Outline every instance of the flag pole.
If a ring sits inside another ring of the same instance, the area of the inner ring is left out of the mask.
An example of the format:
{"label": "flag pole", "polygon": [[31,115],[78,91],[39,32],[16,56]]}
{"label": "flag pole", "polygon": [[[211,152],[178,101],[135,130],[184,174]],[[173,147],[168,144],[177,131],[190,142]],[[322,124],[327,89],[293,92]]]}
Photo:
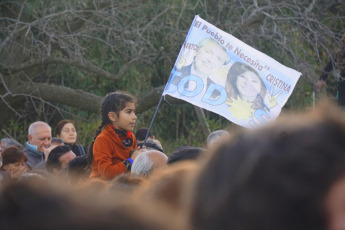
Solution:
{"label": "flag pole", "polygon": [[155,118],[159,108],[162,102],[164,96],[162,95],[157,106],[154,114],[148,129],[144,140],[144,145],[143,143],[144,147],[146,145],[146,141],[148,137],[150,131]]}

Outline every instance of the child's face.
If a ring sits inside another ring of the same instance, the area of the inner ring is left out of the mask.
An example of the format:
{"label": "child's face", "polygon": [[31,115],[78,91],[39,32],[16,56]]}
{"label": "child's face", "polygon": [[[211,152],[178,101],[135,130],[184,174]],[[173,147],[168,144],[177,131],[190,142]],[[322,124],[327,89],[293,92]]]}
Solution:
{"label": "child's face", "polygon": [[112,125],[118,129],[121,129],[129,131],[133,131],[136,121],[137,118],[135,114],[135,107],[134,103],[127,103],[125,108],[119,112],[119,116],[117,116],[114,112],[114,118],[109,117],[112,122]]}
{"label": "child's face", "polygon": [[23,164],[25,163],[23,160],[18,162],[12,163],[11,163],[4,165],[4,169],[7,171],[12,171],[12,173],[15,173],[22,169],[23,167],[27,167]]}

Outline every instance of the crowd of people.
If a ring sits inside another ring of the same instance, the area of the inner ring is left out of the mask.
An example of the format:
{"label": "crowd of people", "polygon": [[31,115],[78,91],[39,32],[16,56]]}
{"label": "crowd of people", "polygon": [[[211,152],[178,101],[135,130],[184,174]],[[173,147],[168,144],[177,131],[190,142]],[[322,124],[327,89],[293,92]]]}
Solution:
{"label": "crowd of people", "polygon": [[[27,142],[23,145],[9,136],[0,140],[0,229],[158,229],[212,230],[223,229],[252,230],[256,229],[275,230],[345,230],[345,117],[343,87],[343,81],[339,80],[339,106],[329,103],[321,104],[313,111],[281,117],[275,122],[253,129],[217,130],[209,134],[204,146],[181,146],[168,155],[159,140],[145,127],[134,131],[137,117],[135,113],[136,101],[133,96],[123,92],[113,92],[105,96],[101,105],[101,122],[95,133],[92,143],[86,147],[77,143],[77,131],[74,121],[64,119],[57,123],[53,133],[50,125],[43,121],[35,121],[28,128]],[[229,72],[226,88],[230,101],[239,96],[252,104],[255,109],[267,109],[261,99],[265,97],[262,83],[255,71],[240,63],[234,63]],[[316,85],[317,91],[326,85],[325,80],[336,64],[344,75],[345,46],[345,34],[334,58],[328,63]],[[217,47],[213,39],[202,42],[195,63],[204,62],[204,53],[210,53],[209,46]],[[215,66],[222,66],[228,62],[224,50],[220,49]],[[212,68],[200,69],[196,65],[187,67],[186,72],[213,72]],[[251,82],[249,92],[247,82]]]}
{"label": "crowd of people", "polygon": [[8,138],[1,139],[0,198],[0,229],[63,229],[219,229],[264,230],[317,229],[340,230],[345,229],[345,115],[343,110],[331,103],[325,103],[312,111],[282,117],[275,122],[255,129],[219,130],[212,132],[205,142],[204,146],[181,146],[170,154],[164,153],[164,147],[148,129],[139,129],[134,133],[136,118],[135,111],[136,101],[131,95],[121,92],[114,92],[105,96],[101,106],[101,123],[89,148],[77,144],[77,131],[74,122],[69,120],[60,121],[56,126],[54,136],[50,125],[42,121],[33,122],[28,129],[28,140],[24,147],[14,139]]}

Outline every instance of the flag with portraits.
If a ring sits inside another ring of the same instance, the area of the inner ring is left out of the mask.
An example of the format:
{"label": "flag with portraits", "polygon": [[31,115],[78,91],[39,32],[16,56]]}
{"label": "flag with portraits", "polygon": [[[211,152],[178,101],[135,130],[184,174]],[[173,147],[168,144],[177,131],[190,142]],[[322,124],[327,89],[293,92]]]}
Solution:
{"label": "flag with portraits", "polygon": [[219,29],[196,15],[184,42],[181,49],[163,93],[163,95],[169,95],[173,97],[181,99],[190,103],[218,114],[237,124],[248,128],[255,127],[276,119],[280,113],[282,108],[285,104],[292,93],[301,73],[293,69],[283,65],[267,55],[253,48],[231,35]]}

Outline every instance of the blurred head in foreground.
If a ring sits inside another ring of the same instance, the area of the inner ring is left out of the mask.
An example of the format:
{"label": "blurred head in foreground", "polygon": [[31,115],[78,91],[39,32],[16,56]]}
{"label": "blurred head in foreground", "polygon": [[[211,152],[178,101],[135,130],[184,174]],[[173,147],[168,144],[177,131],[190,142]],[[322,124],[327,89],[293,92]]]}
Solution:
{"label": "blurred head in foreground", "polygon": [[250,230],[258,229],[273,230],[332,229],[344,229],[345,214],[338,202],[345,201],[345,113],[333,106],[324,104],[311,113],[291,117],[283,118],[275,123],[257,130],[246,130],[221,143],[210,153],[210,157],[205,161],[202,169],[191,192],[192,196],[191,206],[189,211],[194,229],[233,229]]}

